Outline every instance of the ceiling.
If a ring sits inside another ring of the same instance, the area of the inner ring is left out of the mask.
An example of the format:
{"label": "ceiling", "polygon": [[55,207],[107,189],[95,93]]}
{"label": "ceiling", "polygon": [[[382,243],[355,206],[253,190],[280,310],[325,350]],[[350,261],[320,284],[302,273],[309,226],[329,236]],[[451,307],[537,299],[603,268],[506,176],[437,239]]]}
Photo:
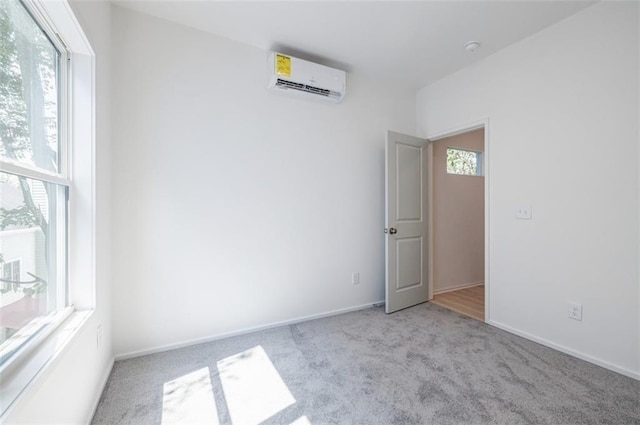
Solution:
{"label": "ceiling", "polygon": [[[389,81],[414,89],[427,85],[435,81],[565,18],[594,3],[594,1],[392,1],[335,1],[317,2],[313,1],[257,2],[235,1],[149,1],[145,0],[125,1],[115,0],[116,4],[141,12],[182,24],[266,50],[275,50],[342,69],[372,78]],[[470,40],[478,40],[482,47],[474,53],[467,52],[463,46]]]}

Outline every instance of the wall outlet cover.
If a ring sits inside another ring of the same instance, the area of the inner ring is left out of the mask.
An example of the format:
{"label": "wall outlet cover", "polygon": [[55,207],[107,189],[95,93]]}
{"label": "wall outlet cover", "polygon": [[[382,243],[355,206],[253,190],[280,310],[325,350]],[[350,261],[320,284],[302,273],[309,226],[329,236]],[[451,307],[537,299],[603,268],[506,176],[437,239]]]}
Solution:
{"label": "wall outlet cover", "polygon": [[582,320],[582,314],[583,308],[582,304],[571,302],[569,302],[568,307],[568,317],[575,320],[580,321]]}
{"label": "wall outlet cover", "polygon": [[529,220],[532,219],[532,206],[530,205],[520,205],[516,207],[515,214],[515,218],[518,219],[525,219]]}

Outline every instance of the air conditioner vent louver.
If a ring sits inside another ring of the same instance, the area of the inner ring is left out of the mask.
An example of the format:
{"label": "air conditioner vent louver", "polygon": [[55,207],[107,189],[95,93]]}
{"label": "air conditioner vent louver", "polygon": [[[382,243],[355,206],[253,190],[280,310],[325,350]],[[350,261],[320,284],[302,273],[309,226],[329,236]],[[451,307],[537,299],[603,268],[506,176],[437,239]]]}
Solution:
{"label": "air conditioner vent louver", "polygon": [[280,87],[289,88],[300,90],[304,91],[305,85],[301,83],[296,83],[294,82],[281,79],[277,79],[276,86]]}
{"label": "air conditioner vent louver", "polygon": [[296,83],[291,81],[281,79],[277,79],[276,84],[277,87],[292,89],[315,94],[323,96],[330,97],[337,99],[340,97],[338,93],[330,90],[312,86],[300,83]]}
{"label": "air conditioner vent louver", "polygon": [[344,96],[345,90],[345,73],[346,72],[278,53],[271,53],[269,60],[269,88],[291,94],[336,103],[340,102]]}

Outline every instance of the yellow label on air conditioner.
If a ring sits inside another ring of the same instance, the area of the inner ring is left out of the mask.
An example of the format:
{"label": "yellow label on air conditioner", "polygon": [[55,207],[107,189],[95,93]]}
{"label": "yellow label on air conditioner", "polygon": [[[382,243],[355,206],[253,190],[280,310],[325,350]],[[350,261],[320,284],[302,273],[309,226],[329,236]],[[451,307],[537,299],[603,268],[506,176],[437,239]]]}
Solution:
{"label": "yellow label on air conditioner", "polygon": [[285,77],[291,77],[291,58],[287,56],[280,54],[276,54],[276,74]]}

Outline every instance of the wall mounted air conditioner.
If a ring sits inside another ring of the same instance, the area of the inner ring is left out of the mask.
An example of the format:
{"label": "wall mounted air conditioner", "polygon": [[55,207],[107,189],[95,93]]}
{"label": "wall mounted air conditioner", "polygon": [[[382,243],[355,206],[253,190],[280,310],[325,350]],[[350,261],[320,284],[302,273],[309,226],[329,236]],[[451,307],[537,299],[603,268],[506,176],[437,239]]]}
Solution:
{"label": "wall mounted air conditioner", "polygon": [[337,103],[343,100],[346,88],[346,71],[335,69],[280,53],[274,52],[269,55],[268,63],[269,75],[268,88],[272,90],[313,99]]}

